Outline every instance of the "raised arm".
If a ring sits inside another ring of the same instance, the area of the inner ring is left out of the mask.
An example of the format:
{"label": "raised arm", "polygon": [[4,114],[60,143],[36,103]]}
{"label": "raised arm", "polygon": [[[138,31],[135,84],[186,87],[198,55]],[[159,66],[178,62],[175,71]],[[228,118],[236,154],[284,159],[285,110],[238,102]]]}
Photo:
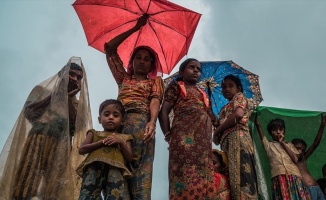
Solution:
{"label": "raised arm", "polygon": [[147,20],[149,17],[149,15],[145,14],[139,18],[135,26],[132,28],[110,40],[110,41],[105,44],[109,46],[110,46],[111,49],[117,49],[120,44],[132,34],[140,29],[142,26],[146,25],[147,21]]}
{"label": "raised arm", "polygon": [[324,128],[326,124],[326,116],[323,116],[321,113],[321,123],[317,134],[312,145],[308,148],[308,151],[307,149],[305,153],[305,157],[307,160],[309,156],[313,153],[320,143],[320,141],[321,141],[324,130]]}
{"label": "raised arm", "polygon": [[105,43],[104,47],[106,55],[107,62],[112,74],[116,81],[118,85],[120,85],[125,77],[129,76],[124,67],[122,61],[117,53],[117,49],[120,44],[132,34],[137,31],[144,25],[146,24],[148,17],[148,15],[143,15],[143,16],[139,18],[136,25],[132,28],[110,40],[109,42]]}
{"label": "raised arm", "polygon": [[260,124],[257,113],[255,116],[255,121],[254,122],[258,132],[261,140],[263,140],[263,139],[265,136],[261,127]]}

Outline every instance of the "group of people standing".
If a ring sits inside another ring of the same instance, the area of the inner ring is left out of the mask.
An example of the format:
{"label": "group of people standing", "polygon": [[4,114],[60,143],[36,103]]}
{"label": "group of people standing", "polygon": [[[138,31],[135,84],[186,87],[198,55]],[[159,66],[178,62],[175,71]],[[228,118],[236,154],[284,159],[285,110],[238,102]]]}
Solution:
{"label": "group of people standing", "polygon": [[[186,60],[179,66],[179,77],[164,90],[163,79],[155,75],[161,72],[157,55],[149,46],[136,47],[132,54],[126,71],[117,52],[119,45],[132,34],[146,24],[148,16],[145,15],[139,19],[134,27],[109,41],[105,45],[106,58],[110,69],[119,88],[118,99],[105,100],[99,107],[98,120],[104,130],[92,130],[85,72],[80,61],[79,65],[71,61],[55,76],[34,88],[14,129],[4,148],[5,156],[1,155],[1,160],[7,164],[1,165],[2,175],[0,189],[5,199],[30,199],[34,197],[41,199],[100,199],[151,199],[152,178],[155,144],[155,131],[158,118],[166,142],[169,146],[169,199],[259,199],[254,147],[249,131],[248,123],[251,113],[239,78],[232,75],[225,76],[222,82],[222,94],[230,102],[221,109],[218,119],[212,112],[210,100],[204,91],[197,86],[201,72],[200,62],[192,57]],[[294,164],[290,167],[295,173],[288,174],[289,169],[272,169],[273,193],[273,199],[294,199],[287,196],[282,196],[287,187],[292,196],[294,186],[299,184],[301,176]],[[281,157],[287,159],[289,163],[297,163],[299,152],[284,142],[282,135],[275,132],[283,127],[277,124],[268,131],[280,146],[274,148],[283,150]],[[256,124],[268,155],[271,147],[264,137],[257,119]],[[221,146],[222,151],[212,150],[212,142]],[[300,191],[295,199],[304,199]],[[168,116],[173,110],[173,120]],[[79,103],[75,96],[79,93]],[[325,127],[325,117],[321,123]],[[271,163],[284,161],[273,161],[270,155]],[[9,183],[9,187],[4,185]]]}

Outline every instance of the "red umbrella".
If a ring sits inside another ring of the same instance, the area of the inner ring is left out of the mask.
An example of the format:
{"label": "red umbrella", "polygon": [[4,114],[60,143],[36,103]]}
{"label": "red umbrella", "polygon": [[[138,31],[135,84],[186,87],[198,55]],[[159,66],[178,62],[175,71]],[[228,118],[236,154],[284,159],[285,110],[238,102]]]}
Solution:
{"label": "red umbrella", "polygon": [[201,15],[195,12],[165,0],[77,0],[72,4],[82,24],[89,45],[98,50],[104,53],[104,43],[109,41],[116,36],[132,28],[136,23],[139,17],[146,13],[150,16],[146,25],[126,39],[118,48],[118,52],[125,66],[127,66],[129,59],[134,48],[140,46],[149,46],[155,50],[159,58],[163,73],[169,74],[175,66],[187,53]]}

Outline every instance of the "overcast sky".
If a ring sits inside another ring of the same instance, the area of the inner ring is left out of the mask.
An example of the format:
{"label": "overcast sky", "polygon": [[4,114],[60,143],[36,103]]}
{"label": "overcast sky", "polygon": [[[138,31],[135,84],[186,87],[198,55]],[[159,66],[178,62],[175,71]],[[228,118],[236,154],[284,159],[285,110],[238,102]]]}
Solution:
{"label": "overcast sky", "polygon": [[[173,0],[173,2],[202,14],[201,18],[187,56],[182,61],[188,57],[193,57],[203,61],[209,61],[232,60],[244,68],[260,76],[260,84],[264,100],[260,105],[302,110],[326,111],[326,66],[325,62],[326,54],[326,1],[322,0],[244,0],[240,1],[214,0]],[[58,72],[67,62],[71,56],[81,57],[87,73],[94,129],[102,129],[97,122],[97,112],[99,104],[105,99],[117,97],[117,87],[107,65],[104,54],[88,46],[80,21],[71,4],[75,1],[53,0],[31,0],[27,1],[13,0],[1,0],[0,5],[0,86],[1,90],[0,107],[0,148],[1,150],[18,116],[29,93],[34,86]],[[152,197],[156,200],[168,200],[168,184],[167,171],[168,155],[167,146],[163,139],[159,125],[157,130]],[[178,65],[173,72],[177,71]]]}

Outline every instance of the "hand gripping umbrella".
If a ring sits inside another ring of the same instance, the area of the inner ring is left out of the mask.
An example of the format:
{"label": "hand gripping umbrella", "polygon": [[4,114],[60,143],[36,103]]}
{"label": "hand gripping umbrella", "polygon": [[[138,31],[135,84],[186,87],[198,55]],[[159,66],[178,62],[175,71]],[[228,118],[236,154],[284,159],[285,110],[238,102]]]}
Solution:
{"label": "hand gripping umbrella", "polygon": [[157,52],[163,73],[169,74],[175,66],[187,53],[201,15],[188,9],[164,0],[77,0],[72,4],[81,22],[89,45],[104,53],[104,44],[116,36],[134,27],[137,21],[142,15],[147,14],[150,16],[146,25],[126,39],[118,48],[118,52],[125,66],[127,66],[131,54],[135,47],[142,46],[149,46]]}
{"label": "hand gripping umbrella", "polygon": [[[256,109],[259,104],[263,99],[261,93],[259,84],[258,75],[248,71],[238,65],[232,61],[211,61],[207,62],[201,62],[202,70],[200,78],[198,85],[200,88],[204,89],[207,94],[211,100],[212,104],[212,110],[217,117],[222,107],[228,103],[228,100],[223,97],[221,84],[224,77],[231,74],[239,77],[241,81],[243,88],[243,92],[248,100],[249,104],[249,109],[252,111]],[[176,80],[178,76],[178,72],[177,72],[164,80],[165,86],[166,87],[174,80]]]}

